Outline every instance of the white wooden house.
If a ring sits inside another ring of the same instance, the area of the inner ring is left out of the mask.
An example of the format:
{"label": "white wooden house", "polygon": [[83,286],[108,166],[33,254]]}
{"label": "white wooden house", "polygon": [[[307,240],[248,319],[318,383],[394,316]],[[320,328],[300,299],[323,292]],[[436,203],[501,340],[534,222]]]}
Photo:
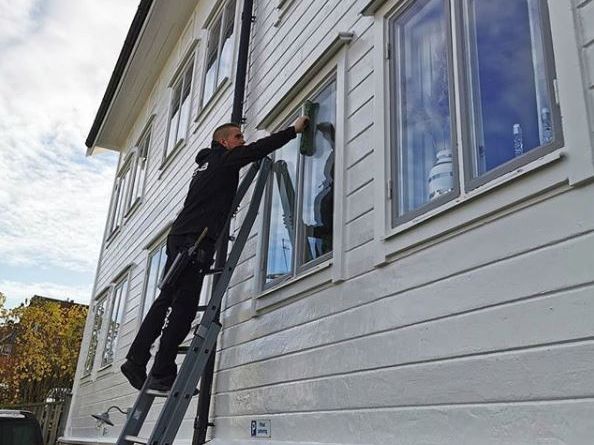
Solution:
{"label": "white wooden house", "polygon": [[[252,140],[287,125],[308,99],[319,105],[314,155],[299,154],[297,141],[276,152],[275,161],[283,160],[295,192],[293,219],[281,204],[277,180],[272,179],[251,236],[224,302],[223,327],[218,346],[209,435],[214,445],[280,444],[594,444],[594,1],[585,0],[255,0],[244,114],[246,138]],[[98,426],[91,416],[113,406],[131,407],[137,394],[118,370],[156,290],[155,283],[164,262],[164,238],[184,199],[198,149],[210,145],[212,130],[231,117],[242,0],[142,0],[89,138],[89,154],[104,149],[119,151],[120,159],[63,443],[74,444],[112,444],[116,439],[125,417],[112,410],[113,427]],[[195,401],[188,411],[176,443],[191,444]],[[251,421],[270,421],[271,438],[251,437]],[[233,224],[236,231],[245,213],[244,204]]]}

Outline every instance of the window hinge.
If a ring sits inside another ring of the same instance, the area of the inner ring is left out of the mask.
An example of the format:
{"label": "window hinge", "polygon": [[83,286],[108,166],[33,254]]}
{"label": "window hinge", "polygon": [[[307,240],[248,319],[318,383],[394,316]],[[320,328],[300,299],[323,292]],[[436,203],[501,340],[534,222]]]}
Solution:
{"label": "window hinge", "polygon": [[553,84],[555,99],[556,104],[560,106],[559,90],[558,86],[558,82],[557,78],[554,78],[553,80]]}
{"label": "window hinge", "polygon": [[387,199],[390,200],[392,199],[392,181],[390,178],[387,183]]}
{"label": "window hinge", "polygon": [[389,42],[386,45],[386,51],[385,56],[386,60],[390,60],[391,56],[391,46]]}

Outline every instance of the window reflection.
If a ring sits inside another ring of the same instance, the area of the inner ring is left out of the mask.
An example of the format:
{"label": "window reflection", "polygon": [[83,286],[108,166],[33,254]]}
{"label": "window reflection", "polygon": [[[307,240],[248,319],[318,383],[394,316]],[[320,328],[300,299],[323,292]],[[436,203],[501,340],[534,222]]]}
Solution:
{"label": "window reflection", "polygon": [[540,0],[528,0],[506,1],[504,8],[500,3],[487,0],[466,0],[465,4],[468,77],[470,81],[474,164],[474,176],[478,176],[535,148],[552,142],[554,137],[551,113],[551,100],[547,84],[547,70],[545,64]]}
{"label": "window reflection", "polygon": [[91,373],[94,363],[98,345],[99,334],[100,334],[107,301],[107,297],[103,297],[97,301],[94,310],[94,316],[91,337],[87,354],[86,361],[85,359],[84,375],[87,375]]}
{"label": "window reflection", "polygon": [[304,163],[302,221],[304,229],[304,243],[301,247],[302,251],[302,257],[305,263],[332,251],[332,244],[334,155],[336,110],[336,84],[333,82],[312,101],[316,110],[314,123],[315,127],[314,145],[310,155],[304,156]]}
{"label": "window reflection", "polygon": [[392,38],[398,49],[398,56],[394,61],[393,70],[395,74],[399,100],[397,113],[398,117],[396,136],[399,148],[397,157],[398,173],[397,177],[398,201],[398,215],[402,215],[418,208],[453,189],[454,167],[452,160],[449,74],[447,16],[444,0],[432,0],[416,3],[407,13],[393,21]]}
{"label": "window reflection", "polygon": [[268,237],[268,250],[266,270],[266,282],[288,274],[292,271],[293,263],[293,254],[295,239],[295,203],[297,180],[297,166],[299,142],[298,138],[276,151],[271,179],[272,183],[272,192],[270,216],[270,223]]}
{"label": "window reflection", "polygon": [[145,292],[144,304],[142,318],[144,319],[156,297],[159,291],[158,288],[158,284],[162,276],[164,267],[167,259],[166,250],[166,245],[164,242],[152,252],[149,257],[149,264],[147,274],[147,282]]}
{"label": "window reflection", "polygon": [[225,77],[229,77],[231,74],[232,52],[233,43],[232,38],[234,26],[235,1],[231,1],[226,7],[225,16],[225,26],[223,30],[219,71],[218,75],[217,84],[221,83]]}
{"label": "window reflection", "polygon": [[220,31],[220,20],[218,20],[209,34],[209,39],[207,53],[206,71],[204,88],[202,100],[203,107],[213,95],[216,85],[217,56]]}
{"label": "window reflection", "polygon": [[125,299],[127,292],[128,282],[126,279],[116,287],[114,291],[113,302],[111,310],[111,316],[107,330],[107,335],[105,343],[101,366],[105,366],[113,362],[117,345],[121,325],[123,321],[123,313],[125,305]]}
{"label": "window reflection", "polygon": [[222,12],[218,16],[209,32],[209,37],[207,50],[206,69],[202,99],[202,108],[207,104],[214,94],[217,88],[226,77],[230,77],[231,73],[232,60],[234,23],[236,4],[236,0],[231,0],[226,5]]}
{"label": "window reflection", "polygon": [[311,110],[310,125],[313,131],[311,139],[306,137],[302,147],[302,135],[275,152],[275,161],[273,165],[271,178],[270,213],[268,231],[268,244],[264,284],[269,283],[280,277],[293,275],[303,266],[331,252],[333,244],[334,158],[336,114],[336,81],[327,85],[301,108],[298,113],[290,118],[287,125],[307,108]]}

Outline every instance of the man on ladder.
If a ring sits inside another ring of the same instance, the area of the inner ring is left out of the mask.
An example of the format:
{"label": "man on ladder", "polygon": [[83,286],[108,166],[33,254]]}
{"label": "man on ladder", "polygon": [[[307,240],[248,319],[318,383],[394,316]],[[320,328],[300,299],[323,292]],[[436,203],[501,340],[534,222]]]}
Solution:
{"label": "man on ladder", "polygon": [[197,311],[203,277],[211,264],[215,249],[215,243],[226,223],[238,185],[240,169],[251,162],[258,161],[295,138],[297,133],[302,133],[308,124],[308,117],[298,117],[291,127],[247,145],[239,125],[231,123],[222,125],[214,131],[212,147],[201,150],[196,157],[197,165],[182,209],[173,224],[167,239],[167,261],[163,273],[167,275],[177,255],[194,245],[198,237],[206,228],[206,236],[201,240],[198,253],[176,277],[174,282],[162,287],[160,295],[154,302],[142,323],[122,366],[121,371],[135,389],[141,389],[147,377],[146,367],[150,357],[150,347],[161,334],[160,344],[151,372],[152,377],[148,384],[150,389],[167,392],[172,386],[177,374],[176,356],[179,346],[186,336]]}

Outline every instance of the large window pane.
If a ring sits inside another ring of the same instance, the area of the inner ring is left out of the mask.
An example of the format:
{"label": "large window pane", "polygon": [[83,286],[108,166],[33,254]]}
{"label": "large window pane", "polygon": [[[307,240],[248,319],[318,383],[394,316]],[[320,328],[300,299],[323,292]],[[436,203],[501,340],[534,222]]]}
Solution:
{"label": "large window pane", "polygon": [[132,202],[132,195],[133,181],[134,177],[132,176],[134,165],[135,159],[130,159],[130,160],[123,177],[124,186],[123,191],[123,195],[124,199],[123,200],[125,204],[124,207],[124,213],[127,213],[131,206]]}
{"label": "large window pane", "polygon": [[406,13],[393,19],[391,23],[391,38],[398,57],[393,57],[392,71],[397,99],[394,113],[397,118],[394,135],[397,146],[395,183],[398,193],[397,212],[399,216],[414,210],[451,191],[454,185],[454,166],[452,160],[450,103],[448,42],[449,36],[446,4],[444,0],[417,1]]}
{"label": "large window pane", "polygon": [[121,182],[118,177],[116,180],[116,184],[114,189],[112,206],[111,211],[109,225],[109,233],[111,234],[118,226],[118,214],[120,202],[119,197],[120,196]]}
{"label": "large window pane", "polygon": [[144,304],[142,318],[144,319],[156,297],[159,291],[158,288],[158,284],[162,275],[167,258],[166,251],[166,244],[164,243],[153,251],[152,251],[149,257],[149,262],[147,274],[147,282],[145,292]]}
{"label": "large window pane", "polygon": [[220,19],[218,19],[215,25],[209,34],[209,38],[207,54],[205,81],[202,100],[202,106],[204,106],[210,99],[214,93],[216,87],[217,75],[217,62],[218,48],[221,28]]}
{"label": "large window pane", "polygon": [[169,124],[169,130],[167,146],[166,155],[175,145],[177,141],[177,135],[180,117],[181,92],[182,84],[180,81],[174,88],[172,102],[171,112],[171,116]]}
{"label": "large window pane", "polygon": [[146,172],[148,154],[148,150],[150,142],[150,133],[149,131],[139,144],[137,155],[135,174],[132,192],[132,203],[136,202],[142,195]]}
{"label": "large window pane", "polygon": [[543,46],[542,16],[540,10],[543,6],[541,0],[465,0],[465,33],[470,96],[471,122],[473,141],[473,175],[478,176],[535,148],[553,142],[554,134],[551,113],[551,99],[547,82],[547,71]]}
{"label": "large window pane", "polygon": [[303,192],[302,219],[304,230],[303,244],[301,248],[301,258],[304,263],[310,261],[332,251],[333,206],[334,149],[336,116],[336,84],[333,82],[316,97],[311,100],[316,110],[315,119],[315,133],[314,144],[310,154],[304,156]]}
{"label": "large window pane", "polygon": [[225,24],[222,37],[221,53],[219,63],[219,68],[217,84],[221,83],[224,78],[231,75],[232,54],[233,40],[232,38],[234,26],[235,4],[234,0],[226,6],[225,13]]}
{"label": "large window pane", "polygon": [[292,272],[295,234],[295,219],[297,180],[297,169],[299,137],[275,152],[272,180],[272,194],[268,240],[268,246],[265,283],[269,282],[280,276],[286,275]]}
{"label": "large window pane", "polygon": [[181,101],[179,127],[176,144],[181,139],[185,138],[187,128],[189,123],[190,107],[190,95],[192,80],[193,69],[193,65],[189,64],[184,75],[182,92]]}

